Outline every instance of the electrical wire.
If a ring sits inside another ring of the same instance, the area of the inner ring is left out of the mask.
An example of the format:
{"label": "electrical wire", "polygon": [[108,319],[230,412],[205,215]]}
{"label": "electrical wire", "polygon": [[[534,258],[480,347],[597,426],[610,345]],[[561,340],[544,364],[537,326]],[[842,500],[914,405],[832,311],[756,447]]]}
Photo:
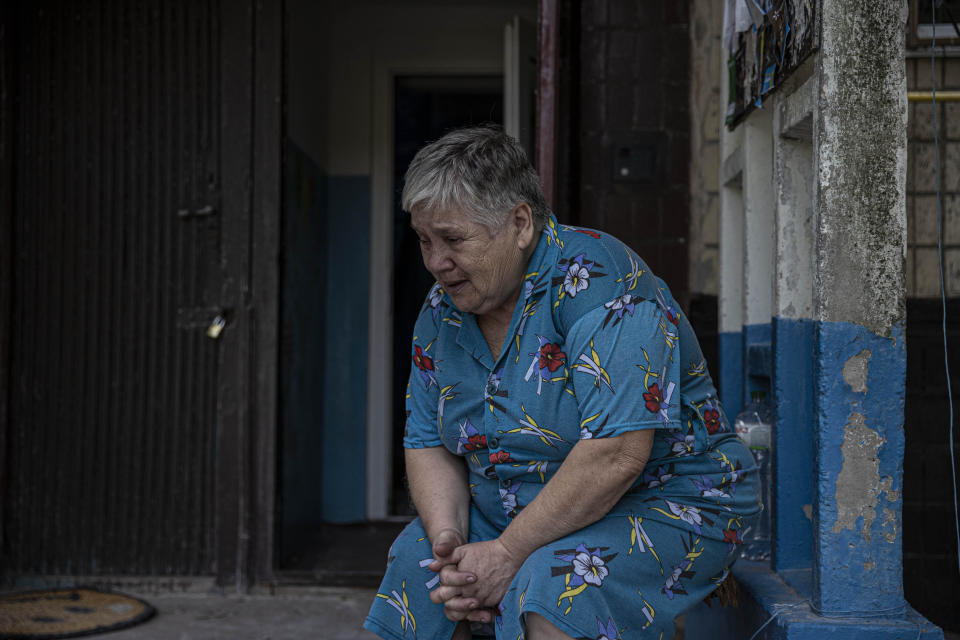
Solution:
{"label": "electrical wire", "polygon": [[[907,606],[903,605],[887,609],[870,611],[822,611],[817,609],[810,600],[806,599],[792,604],[778,603],[771,605],[772,613],[764,623],[754,631],[749,640],[755,640],[765,628],[777,619],[781,614],[790,609],[806,604],[813,612],[825,617],[844,619],[860,619],[881,618],[905,612]],[[918,632],[917,640],[922,638],[924,627],[916,622]]]}
{"label": "electrical wire", "polygon": [[[942,310],[942,328],[945,374],[949,408],[948,437],[951,466],[951,485],[953,490],[958,574],[960,574],[960,512],[958,508],[956,464],[954,446],[954,415],[951,379],[949,365],[947,337],[947,315],[943,255],[943,214],[941,200],[940,158],[937,121],[936,85],[935,66],[936,26],[936,12],[937,0],[931,0],[932,39],[931,46],[931,66],[932,108],[935,155],[937,224],[937,235],[939,278]],[[954,28],[960,34],[955,21]]]}
{"label": "electrical wire", "polygon": [[809,600],[804,600],[790,605],[777,603],[772,605],[771,608],[773,612],[771,616],[752,634],[749,640],[755,640],[760,633],[782,613],[787,610],[809,603]]}

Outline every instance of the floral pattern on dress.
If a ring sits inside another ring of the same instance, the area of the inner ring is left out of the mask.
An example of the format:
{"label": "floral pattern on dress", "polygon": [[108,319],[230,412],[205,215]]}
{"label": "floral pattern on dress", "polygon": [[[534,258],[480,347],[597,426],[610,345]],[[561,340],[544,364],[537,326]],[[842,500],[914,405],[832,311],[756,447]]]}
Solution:
{"label": "floral pattern on dress", "polygon": [[557,297],[554,303],[554,307],[558,307],[565,298],[574,298],[580,293],[587,290],[590,286],[592,279],[604,277],[606,273],[594,270],[603,268],[603,265],[593,260],[587,259],[585,251],[570,259],[564,258],[558,261],[556,268],[565,274],[558,277],[554,277],[552,281],[554,286],[558,286]]}
{"label": "floral pattern on dress", "polygon": [[566,608],[563,615],[569,614],[574,604],[574,598],[580,595],[590,586],[598,588],[602,587],[604,581],[610,573],[608,563],[616,557],[617,553],[601,555],[602,551],[607,551],[609,547],[598,547],[591,549],[581,542],[575,549],[554,551],[555,557],[570,564],[552,568],[552,576],[564,576],[564,587],[557,599],[557,606],[562,607],[566,599]]}
{"label": "floral pattern on dress", "polygon": [[523,507],[518,501],[517,494],[523,482],[513,482],[507,487],[501,487],[499,490],[501,503],[505,516],[509,518],[515,517]]}
{"label": "floral pattern on dress", "polygon": [[603,323],[604,329],[609,323],[613,327],[622,320],[625,314],[632,316],[636,305],[643,299],[635,299],[632,294],[627,293],[612,300],[603,305],[608,311]]}
{"label": "floral pattern on dress", "polygon": [[[500,354],[492,353],[473,315],[461,312],[438,284],[430,289],[414,329],[404,446],[414,448],[443,446],[464,460],[471,503],[470,540],[494,540],[552,479],[571,450],[583,441],[614,437],[640,429],[653,429],[653,447],[643,472],[605,518],[544,546],[527,559],[497,609],[493,629],[501,640],[522,637],[524,616],[532,602],[580,638],[671,637],[673,617],[714,589],[733,561],[758,510],[754,459],[731,430],[690,325],[665,285],[632,250],[605,233],[557,225],[552,216],[527,266],[521,292]],[[413,521],[417,534],[399,537],[368,622],[375,632],[395,640],[413,636],[450,637],[453,627],[428,594],[438,583],[424,563],[432,552],[419,520]]]}
{"label": "floral pattern on dress", "polygon": [[425,349],[419,345],[414,345],[413,363],[416,368],[419,369],[421,378],[424,384],[427,389],[438,384],[436,374],[436,364],[433,358],[429,356],[427,352],[432,344],[431,342]]}
{"label": "floral pattern on dress", "polygon": [[590,354],[585,353],[581,353],[577,361],[571,368],[594,377],[594,385],[599,389],[602,384],[613,393],[614,391],[611,380],[611,377],[602,364],[599,356],[594,347],[593,339],[589,344]]}
{"label": "floral pattern on dress", "polygon": [[409,608],[409,600],[405,588],[405,579],[401,584],[400,591],[395,590],[391,590],[389,594],[377,593],[376,597],[384,600],[400,614],[399,625],[402,631],[403,637],[406,637],[406,633],[409,629],[413,638],[416,638],[416,621],[412,613]]}
{"label": "floral pattern on dress", "polygon": [[[541,395],[543,382],[551,383],[566,380],[566,354],[562,350],[562,345],[551,342],[548,338],[537,336],[539,344],[538,349],[530,354],[533,358],[523,380],[528,381],[536,372],[537,376],[537,395]],[[557,370],[563,368],[562,372],[557,374]]]}
{"label": "floral pattern on dress", "polygon": [[609,618],[605,624],[600,618],[597,618],[597,622],[598,634],[595,640],[622,640],[621,632],[612,618]]}
{"label": "floral pattern on dress", "polygon": [[460,434],[458,440],[458,454],[462,454],[466,452],[473,452],[478,450],[487,448],[486,434],[481,434],[473,424],[467,419],[460,424]]}

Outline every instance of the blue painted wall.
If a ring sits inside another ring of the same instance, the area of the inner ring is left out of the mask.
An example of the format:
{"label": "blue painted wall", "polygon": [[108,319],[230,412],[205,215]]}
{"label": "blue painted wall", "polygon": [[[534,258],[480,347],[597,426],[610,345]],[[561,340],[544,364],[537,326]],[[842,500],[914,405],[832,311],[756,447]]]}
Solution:
{"label": "blue painted wall", "polygon": [[742,373],[743,377],[742,400],[744,404],[750,402],[752,391],[763,391],[768,403],[772,402],[771,383],[772,368],[771,341],[772,329],[770,322],[746,325],[743,330],[745,366]]}
{"label": "blue painted wall", "polygon": [[811,320],[798,320],[775,318],[773,324],[773,359],[772,378],[774,411],[776,418],[773,453],[774,477],[779,478],[773,489],[772,521],[774,538],[773,553],[773,568],[778,571],[810,568],[812,561],[812,518],[814,463],[814,426],[813,422],[815,323]]}
{"label": "blue painted wall", "polygon": [[814,323],[810,320],[793,320],[774,318],[771,323],[759,323],[745,326],[742,333],[723,333],[720,340],[720,397],[731,419],[748,402],[752,391],[764,391],[768,402],[774,409],[776,421],[774,433],[774,478],[773,499],[770,505],[774,536],[773,565],[777,570],[810,569],[812,560],[812,520],[814,451],[813,398]]}
{"label": "blue painted wall", "polygon": [[366,513],[365,499],[367,328],[368,324],[370,179],[366,176],[328,176],[295,144],[287,139],[284,148],[284,205],[281,300],[283,326],[280,415],[282,435],[281,487],[282,525],[287,532],[325,522],[346,522],[364,520]]}
{"label": "blue painted wall", "polygon": [[725,412],[732,425],[733,420],[742,408],[743,386],[743,334],[739,332],[720,332],[718,338],[718,353],[719,365],[717,375],[717,382],[719,396]]}
{"label": "blue painted wall", "polygon": [[280,487],[282,509],[281,520],[284,531],[321,523],[323,514],[317,463],[323,457],[323,433],[320,422],[323,410],[324,366],[325,355],[326,255],[327,177],[311,158],[288,139],[284,146],[284,177],[281,297],[282,344],[280,382],[281,405],[280,414],[282,451]]}
{"label": "blue painted wall", "polygon": [[[317,275],[326,281],[326,351],[323,389],[324,407],[322,420],[323,440],[323,455],[319,463],[321,477],[323,518],[329,522],[363,521],[366,514],[366,398],[367,392],[370,234],[369,226],[371,182],[369,176],[328,176],[328,211],[325,241],[327,260],[325,273]],[[384,354],[383,366],[391,366],[390,354]]]}

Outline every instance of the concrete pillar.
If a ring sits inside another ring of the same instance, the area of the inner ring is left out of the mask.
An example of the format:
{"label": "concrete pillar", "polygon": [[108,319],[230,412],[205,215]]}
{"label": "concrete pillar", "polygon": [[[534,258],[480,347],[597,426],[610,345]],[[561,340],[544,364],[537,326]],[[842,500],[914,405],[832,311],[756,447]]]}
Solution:
{"label": "concrete pillar", "polygon": [[872,0],[821,0],[822,47],[817,58],[818,89],[813,150],[817,173],[814,205],[817,211],[815,285],[816,353],[814,364],[816,473],[814,515],[812,608],[825,614],[903,615],[901,545],[901,484],[904,441],[903,410],[906,359],[904,342],[906,221],[905,208],[907,100],[904,64],[905,2],[876,2]]}

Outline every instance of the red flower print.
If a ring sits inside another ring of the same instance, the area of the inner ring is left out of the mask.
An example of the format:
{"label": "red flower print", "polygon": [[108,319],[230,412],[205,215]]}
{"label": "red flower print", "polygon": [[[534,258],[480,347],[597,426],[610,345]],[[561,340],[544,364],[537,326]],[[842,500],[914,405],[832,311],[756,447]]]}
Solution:
{"label": "red flower print", "polygon": [[539,351],[539,369],[548,368],[550,372],[554,372],[565,362],[566,354],[560,348],[560,344],[544,344]]}
{"label": "red flower print", "polygon": [[486,448],[487,446],[486,436],[482,434],[475,434],[468,437],[467,442],[464,446],[465,451],[474,451],[481,448]]}
{"label": "red flower print", "polygon": [[643,396],[646,402],[645,405],[648,410],[652,413],[656,413],[660,411],[662,400],[663,402],[662,393],[659,387],[658,383],[654,383],[648,387],[648,392],[644,392]]}
{"label": "red flower print", "polygon": [[588,229],[574,229],[575,232],[581,233],[589,236],[595,239],[599,239],[600,237],[599,233]]}
{"label": "red flower print", "polygon": [[707,409],[704,413],[705,426],[706,426],[708,433],[712,435],[717,433],[720,428],[719,411],[715,409]]}
{"label": "red flower print", "polygon": [[415,346],[415,353],[413,357],[413,362],[421,371],[428,370],[432,371],[434,368],[433,359],[424,354],[422,348],[419,346]]}
{"label": "red flower print", "polygon": [[731,544],[742,544],[742,539],[740,536],[740,531],[731,529],[723,529],[724,537],[723,542]]}
{"label": "red flower print", "polygon": [[504,450],[494,452],[490,453],[489,457],[489,461],[493,464],[497,464],[510,462],[514,462],[509,452]]}

